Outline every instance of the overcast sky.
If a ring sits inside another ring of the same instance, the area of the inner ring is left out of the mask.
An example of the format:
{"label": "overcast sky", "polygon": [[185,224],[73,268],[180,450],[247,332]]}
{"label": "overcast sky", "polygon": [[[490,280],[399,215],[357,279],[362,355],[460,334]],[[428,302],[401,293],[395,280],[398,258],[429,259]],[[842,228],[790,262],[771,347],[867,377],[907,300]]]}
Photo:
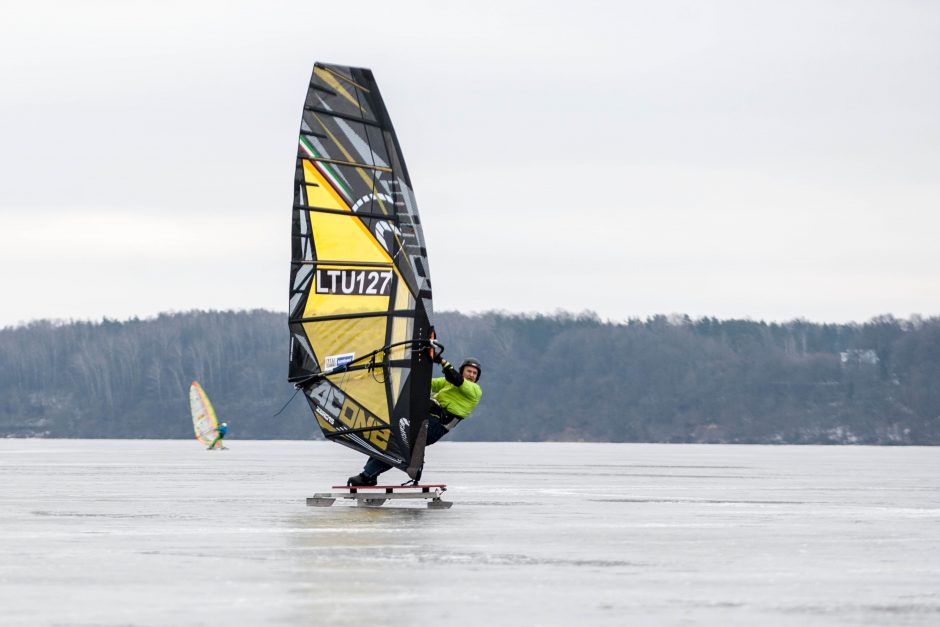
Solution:
{"label": "overcast sky", "polygon": [[123,318],[194,309],[264,308],[287,311],[292,191],[297,134],[305,91],[314,60],[372,68],[378,80],[410,170],[427,238],[436,310],[538,312],[593,310],[612,321],[663,313],[773,320],[862,321],[879,314],[940,316],[940,3],[898,1],[476,2],[68,1],[21,0],[0,7],[0,262],[3,268],[0,327],[40,318],[77,319]]}

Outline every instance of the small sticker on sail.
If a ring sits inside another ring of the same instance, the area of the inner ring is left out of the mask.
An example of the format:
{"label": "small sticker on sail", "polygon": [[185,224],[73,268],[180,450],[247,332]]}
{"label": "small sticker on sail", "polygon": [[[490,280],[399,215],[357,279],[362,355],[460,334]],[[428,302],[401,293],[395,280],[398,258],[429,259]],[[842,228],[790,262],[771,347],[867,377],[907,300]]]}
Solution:
{"label": "small sticker on sail", "polygon": [[324,369],[327,370],[331,370],[337,367],[346,365],[352,362],[355,358],[355,353],[345,353],[342,354],[327,356],[325,360]]}

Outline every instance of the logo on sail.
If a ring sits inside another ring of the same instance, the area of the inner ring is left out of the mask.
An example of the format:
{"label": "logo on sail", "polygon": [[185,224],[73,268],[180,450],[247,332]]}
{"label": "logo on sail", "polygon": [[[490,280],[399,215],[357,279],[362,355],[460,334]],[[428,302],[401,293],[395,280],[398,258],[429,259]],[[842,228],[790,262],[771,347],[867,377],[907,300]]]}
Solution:
{"label": "logo on sail", "polygon": [[408,429],[410,425],[410,422],[408,418],[401,418],[399,422],[399,427],[401,439],[404,444],[406,448],[410,447],[409,442],[408,433]]}
{"label": "logo on sail", "polygon": [[355,358],[355,353],[346,353],[342,354],[326,356],[325,361],[325,370],[331,370],[337,367],[346,365],[352,362]]}

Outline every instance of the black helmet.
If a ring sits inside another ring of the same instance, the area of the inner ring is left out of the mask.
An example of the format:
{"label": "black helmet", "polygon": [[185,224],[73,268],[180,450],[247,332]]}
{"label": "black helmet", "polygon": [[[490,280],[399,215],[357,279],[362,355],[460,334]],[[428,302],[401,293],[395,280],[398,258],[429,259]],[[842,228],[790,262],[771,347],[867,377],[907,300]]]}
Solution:
{"label": "black helmet", "polygon": [[472,358],[466,358],[461,364],[458,370],[462,375],[463,369],[467,366],[472,366],[476,368],[478,372],[477,379],[478,382],[482,375],[482,367],[478,359]]}

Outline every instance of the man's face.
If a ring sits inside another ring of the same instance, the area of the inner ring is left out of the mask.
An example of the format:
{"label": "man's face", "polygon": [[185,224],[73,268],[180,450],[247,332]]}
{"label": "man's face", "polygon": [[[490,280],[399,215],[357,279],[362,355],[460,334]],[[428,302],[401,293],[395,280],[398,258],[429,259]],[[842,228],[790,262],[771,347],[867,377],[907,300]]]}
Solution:
{"label": "man's face", "polygon": [[476,382],[478,378],[479,374],[479,370],[474,366],[468,365],[463,368],[462,373],[463,378],[472,382]]}

